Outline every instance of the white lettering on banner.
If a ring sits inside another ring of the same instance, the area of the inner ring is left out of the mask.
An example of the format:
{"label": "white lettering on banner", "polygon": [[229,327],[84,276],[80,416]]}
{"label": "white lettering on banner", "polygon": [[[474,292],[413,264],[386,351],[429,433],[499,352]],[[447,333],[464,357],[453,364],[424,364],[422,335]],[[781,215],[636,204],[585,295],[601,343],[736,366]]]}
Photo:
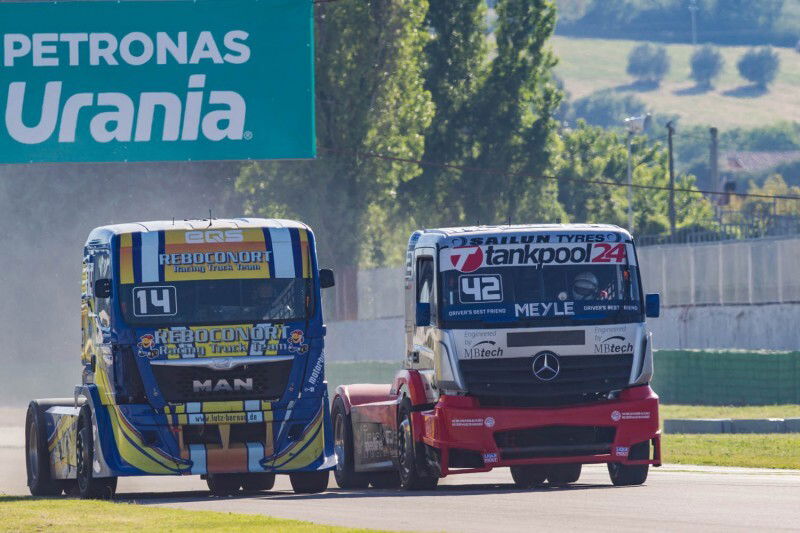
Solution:
{"label": "white lettering on banner", "polygon": [[8,33],[3,35],[3,67],[17,67],[20,60],[29,56],[34,67],[61,67],[61,60],[58,53],[60,47],[68,52],[68,66],[90,65],[99,66],[101,59],[105,65],[116,66],[123,64],[138,66],[154,61],[159,65],[166,65],[170,59],[177,64],[200,64],[203,60],[216,64],[243,64],[250,60],[251,51],[246,42],[250,34],[242,30],[233,30],[224,34],[221,48],[211,31],[200,31],[189,53],[188,32],[182,31],[171,35],[165,32],[157,32],[154,37],[143,32],[134,31],[124,35],[119,39],[113,34],[101,32],[83,33],[36,33],[30,34]]}
{"label": "white lettering on banner", "polygon": [[518,317],[522,316],[529,317],[564,316],[570,316],[574,315],[574,302],[553,302],[549,303],[531,302],[533,303],[515,304],[515,315]]}
{"label": "white lettering on banner", "polygon": [[[152,139],[154,118],[159,111],[163,111],[164,121],[160,141],[197,140],[200,131],[207,140],[243,140],[247,106],[243,96],[233,91],[209,91],[208,102],[216,107],[213,111],[205,112],[202,105],[204,91],[187,91],[185,107],[179,95],[167,92],[143,92],[139,94],[138,105],[124,93],[77,93],[67,98],[62,111],[61,106],[63,84],[59,81],[46,82],[39,121],[36,126],[27,126],[22,119],[28,82],[10,82],[4,121],[9,134],[15,140],[24,144],[41,144],[51,138],[60,119],[58,140],[61,144],[75,142],[78,119],[82,109],[87,108],[89,113],[95,104],[105,109],[112,106],[117,109],[94,114],[90,124],[90,134],[95,141],[105,143],[114,140],[123,142],[130,141],[133,136],[134,115],[136,120],[134,142],[146,142]],[[194,75],[189,78],[189,89],[201,89],[205,87],[205,75]]]}
{"label": "white lettering on banner", "polygon": [[443,251],[442,270],[454,269],[466,273],[473,272],[483,267],[514,266],[522,266],[526,265],[540,267],[547,265],[602,264],[622,264],[626,262],[626,254],[631,265],[635,265],[634,255],[627,252],[628,244],[600,242],[601,243],[567,244],[556,246],[545,244],[527,244],[519,246],[507,245],[481,245],[450,248]]}

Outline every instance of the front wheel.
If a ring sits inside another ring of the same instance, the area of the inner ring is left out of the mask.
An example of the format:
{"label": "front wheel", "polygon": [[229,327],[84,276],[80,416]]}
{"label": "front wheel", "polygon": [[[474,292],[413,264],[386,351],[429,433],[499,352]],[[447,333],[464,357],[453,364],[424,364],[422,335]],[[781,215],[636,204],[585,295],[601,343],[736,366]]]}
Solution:
{"label": "front wheel", "polygon": [[582,464],[578,463],[572,463],[570,464],[558,464],[549,466],[547,470],[547,477],[550,484],[555,485],[564,485],[576,482],[580,477],[582,469]]}
{"label": "front wheel", "polygon": [[329,471],[313,471],[311,472],[297,472],[289,474],[292,487],[295,493],[310,494],[323,492],[327,489],[329,481]]}
{"label": "front wheel", "polygon": [[76,442],[77,474],[77,491],[82,499],[113,499],[116,491],[117,483],[117,477],[97,478],[93,477],[94,453],[94,437],[91,411],[85,406],[80,413],[78,423],[78,430]]}
{"label": "front wheel", "polygon": [[[646,481],[649,470],[649,465],[626,465],[619,463],[608,463],[607,466],[612,483],[616,486],[626,486],[641,485]],[[644,460],[649,459],[649,442],[645,441],[632,446],[629,454],[629,458],[635,460]]]}
{"label": "front wheel", "polygon": [[239,490],[243,483],[243,476],[240,474],[229,474],[208,474],[206,480],[209,490],[212,495],[222,497],[233,495],[239,492]]}
{"label": "front wheel", "polygon": [[246,492],[254,492],[269,491],[274,487],[276,475],[273,473],[252,473],[242,475],[241,481],[242,489]]}
{"label": "front wheel", "polygon": [[406,397],[401,403],[399,411],[398,438],[397,437],[399,471],[401,486],[407,490],[434,490],[438,484],[439,476],[429,472],[424,463],[424,448],[416,443],[413,437],[413,432],[411,416],[411,403]]}
{"label": "front wheel", "polygon": [[547,477],[547,469],[542,465],[522,465],[510,467],[512,477],[516,486],[522,489],[526,489],[541,485],[544,483]]}

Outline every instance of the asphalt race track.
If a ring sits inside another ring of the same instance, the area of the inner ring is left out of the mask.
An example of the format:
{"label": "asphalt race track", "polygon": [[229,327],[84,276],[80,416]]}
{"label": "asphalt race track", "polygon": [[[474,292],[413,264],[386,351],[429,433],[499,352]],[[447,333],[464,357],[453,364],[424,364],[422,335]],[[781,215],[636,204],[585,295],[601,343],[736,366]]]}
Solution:
{"label": "asphalt race track", "polygon": [[[217,499],[209,496],[204,482],[197,477],[175,478],[120,478],[119,499],[146,505],[270,515],[326,524],[397,530],[478,532],[497,531],[507,532],[546,529],[593,531],[702,529],[716,531],[767,529],[800,530],[800,471],[674,466],[652,470],[646,486],[619,488],[611,486],[604,466],[585,467],[579,483],[563,488],[515,490],[507,468],[484,474],[447,477],[436,492],[410,493],[392,490],[341,491],[337,487],[319,495],[294,495],[285,476],[279,476],[274,491],[254,496]],[[0,493],[11,495],[26,494],[22,427],[0,425]]]}

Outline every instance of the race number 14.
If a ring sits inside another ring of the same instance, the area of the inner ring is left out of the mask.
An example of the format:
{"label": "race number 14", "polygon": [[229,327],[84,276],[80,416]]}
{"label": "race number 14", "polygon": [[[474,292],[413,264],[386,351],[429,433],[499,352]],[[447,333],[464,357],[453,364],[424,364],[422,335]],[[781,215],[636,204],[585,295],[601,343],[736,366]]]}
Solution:
{"label": "race number 14", "polygon": [[133,289],[133,297],[134,315],[138,317],[167,316],[173,316],[177,314],[176,291],[174,286],[153,286],[151,287],[137,287]]}

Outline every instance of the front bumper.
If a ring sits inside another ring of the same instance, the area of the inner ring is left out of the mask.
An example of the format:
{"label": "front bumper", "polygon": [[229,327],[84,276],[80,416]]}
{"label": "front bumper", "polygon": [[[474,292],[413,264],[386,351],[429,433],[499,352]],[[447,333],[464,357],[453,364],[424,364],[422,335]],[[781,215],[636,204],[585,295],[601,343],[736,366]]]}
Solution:
{"label": "front bumper", "polygon": [[[532,464],[578,463],[609,463],[661,465],[660,435],[658,417],[658,397],[648,385],[623,390],[617,399],[585,405],[548,408],[505,408],[481,407],[474,397],[442,396],[433,410],[416,413],[415,426],[425,428],[417,438],[426,444],[438,450],[442,477],[450,474],[487,471],[497,467]],[[629,457],[633,445],[647,442],[650,450],[647,459],[636,459]],[[581,442],[586,435],[596,435],[597,442]],[[466,456],[473,460],[466,468],[458,458]],[[541,443],[549,435],[559,435],[553,442]]]}

